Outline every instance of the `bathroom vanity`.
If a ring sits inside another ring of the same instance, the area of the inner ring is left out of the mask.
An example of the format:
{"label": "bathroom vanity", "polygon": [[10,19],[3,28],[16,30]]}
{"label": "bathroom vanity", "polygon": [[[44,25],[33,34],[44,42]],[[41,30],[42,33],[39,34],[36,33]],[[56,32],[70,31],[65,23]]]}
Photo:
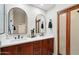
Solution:
{"label": "bathroom vanity", "polygon": [[21,43],[21,41],[18,41],[18,43],[12,42],[14,43],[3,44],[0,49],[1,51],[1,55],[52,55],[54,52],[54,38],[53,37],[43,38],[44,37],[37,39],[39,38],[30,38],[27,42],[27,40],[23,42],[23,39]]}
{"label": "bathroom vanity", "polygon": [[[5,6],[4,4],[4,9],[2,10],[4,10],[2,15],[4,15],[5,19],[1,19],[4,22],[2,26],[3,26],[2,28],[0,25],[0,29],[1,27],[0,32],[1,31],[0,33],[3,33],[0,38],[1,39],[0,42],[0,55],[52,55],[54,52],[54,39],[53,34],[51,34],[50,35],[49,30],[46,30],[50,27],[46,27],[47,23],[46,25],[47,21],[46,23],[46,17],[45,17],[46,15],[44,11],[40,9],[38,9],[29,5],[19,5],[11,4],[13,5],[6,4]],[[54,29],[50,28],[50,32],[52,33],[52,30]],[[1,29],[4,30],[2,29],[6,30],[4,32],[2,31],[1,30]],[[38,11],[40,12],[35,12]],[[5,23],[4,21],[5,20]]]}

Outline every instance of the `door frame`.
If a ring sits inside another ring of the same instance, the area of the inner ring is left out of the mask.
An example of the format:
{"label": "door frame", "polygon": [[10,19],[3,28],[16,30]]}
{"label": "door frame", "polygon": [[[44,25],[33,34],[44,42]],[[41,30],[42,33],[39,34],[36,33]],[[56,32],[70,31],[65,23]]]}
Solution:
{"label": "door frame", "polygon": [[59,29],[60,22],[59,24],[60,19],[60,15],[64,13],[66,13],[66,55],[70,55],[70,25],[71,27],[70,23],[71,13],[71,11],[79,8],[79,4],[77,4],[75,5],[70,7],[63,10],[57,12],[57,17],[58,21],[57,25],[58,29],[57,31],[58,37],[58,55],[62,55],[59,51],[59,47],[60,41],[59,37],[60,31],[59,33],[60,29],[59,31],[60,27]]}

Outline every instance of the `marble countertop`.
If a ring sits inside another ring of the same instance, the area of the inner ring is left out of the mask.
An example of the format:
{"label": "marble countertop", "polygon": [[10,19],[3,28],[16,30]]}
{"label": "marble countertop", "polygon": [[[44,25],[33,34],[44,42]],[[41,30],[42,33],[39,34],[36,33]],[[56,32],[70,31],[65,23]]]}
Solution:
{"label": "marble countertop", "polygon": [[39,36],[32,38],[27,38],[29,37],[22,39],[5,39],[0,41],[1,42],[0,47],[1,48],[10,46],[15,45],[16,45],[24,43],[36,41],[40,40],[44,40],[48,38],[53,38],[53,35],[48,35],[50,36],[46,35],[44,36]]}

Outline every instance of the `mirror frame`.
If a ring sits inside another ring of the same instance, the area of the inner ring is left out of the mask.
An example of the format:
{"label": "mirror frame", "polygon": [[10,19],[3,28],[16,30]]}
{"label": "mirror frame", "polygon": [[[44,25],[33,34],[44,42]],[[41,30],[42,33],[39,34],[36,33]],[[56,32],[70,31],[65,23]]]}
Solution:
{"label": "mirror frame", "polygon": [[[37,18],[39,15],[43,16],[45,20],[45,24],[44,29],[45,27],[45,33],[46,31],[46,17],[42,14],[38,14],[35,19],[35,25],[36,33],[38,33],[39,29],[37,27]],[[40,33],[40,32],[39,31],[39,33]]]}

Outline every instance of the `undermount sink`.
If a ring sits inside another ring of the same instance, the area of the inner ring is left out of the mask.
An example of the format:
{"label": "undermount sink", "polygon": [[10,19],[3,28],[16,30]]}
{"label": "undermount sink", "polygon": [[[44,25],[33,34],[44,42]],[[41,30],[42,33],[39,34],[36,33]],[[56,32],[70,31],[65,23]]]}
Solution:
{"label": "undermount sink", "polygon": [[[24,41],[24,39],[5,39],[7,40],[2,40],[0,44],[2,46],[10,45],[15,44],[17,44],[19,42]],[[25,38],[25,40],[26,40],[26,39]]]}

